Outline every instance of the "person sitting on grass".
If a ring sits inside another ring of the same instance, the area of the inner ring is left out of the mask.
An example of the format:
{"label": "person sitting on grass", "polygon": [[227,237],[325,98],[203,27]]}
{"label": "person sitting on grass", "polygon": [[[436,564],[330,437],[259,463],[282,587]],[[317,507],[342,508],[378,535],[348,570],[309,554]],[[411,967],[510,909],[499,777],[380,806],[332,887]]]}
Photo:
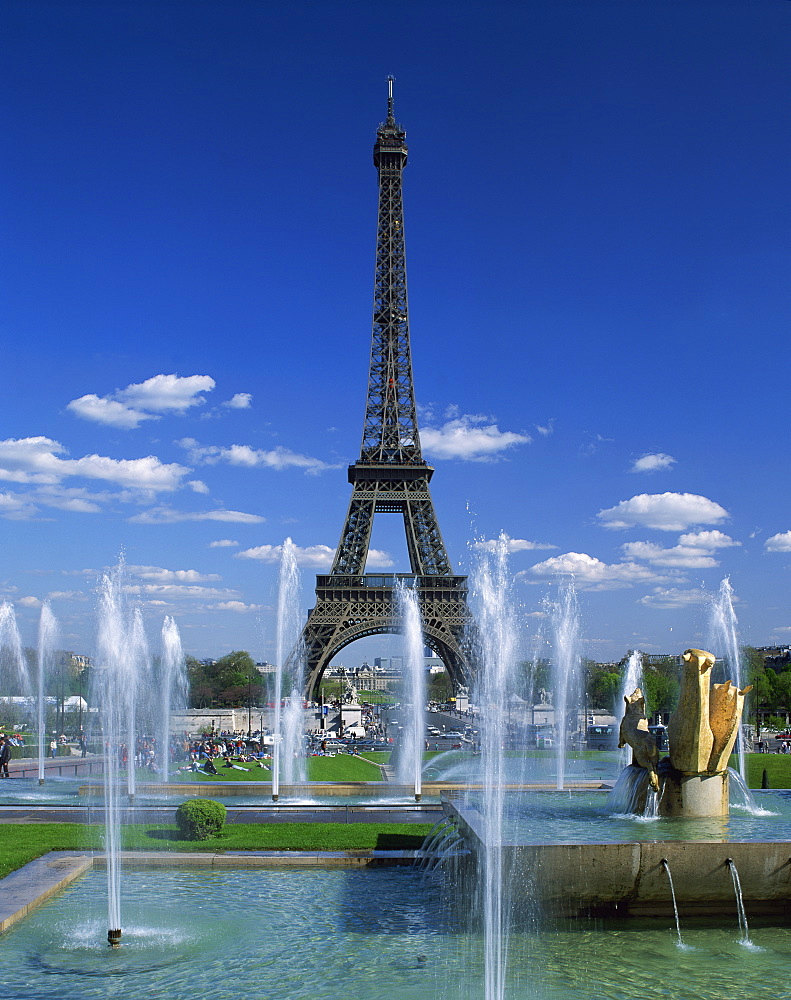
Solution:
{"label": "person sitting on grass", "polygon": [[208,774],[218,775],[218,772],[211,758],[207,758],[203,766],[203,771]]}

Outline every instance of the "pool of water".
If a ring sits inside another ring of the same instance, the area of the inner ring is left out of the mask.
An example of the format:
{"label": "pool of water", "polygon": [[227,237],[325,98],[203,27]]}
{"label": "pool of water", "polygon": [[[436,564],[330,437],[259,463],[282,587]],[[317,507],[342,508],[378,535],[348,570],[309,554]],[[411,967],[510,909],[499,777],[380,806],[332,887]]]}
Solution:
{"label": "pool of water", "polygon": [[[506,813],[504,825],[504,842],[511,844],[586,843],[607,843],[669,840],[786,841],[791,829],[791,791],[753,792],[757,809],[751,811],[747,807],[732,804],[729,817],[702,819],[663,818],[646,819],[642,817],[613,813],[609,804],[607,791],[545,791],[510,793],[506,799]],[[477,800],[474,795],[468,799],[474,808]]]}
{"label": "pool of water", "polygon": [[[555,785],[557,772],[557,757],[552,751],[533,751],[526,754],[506,752],[503,762],[504,780],[508,783],[530,783],[534,782]],[[565,763],[565,784],[577,781],[605,781],[614,783],[623,767],[621,752],[605,751],[581,756],[577,754],[570,754]],[[423,769],[424,780],[456,781],[474,783],[482,779],[482,756],[456,751],[448,751],[427,761]]]}
{"label": "pool of water", "polygon": [[[33,1000],[89,1000],[103,998],[186,1000],[191,997],[225,1000],[253,997],[263,1000],[335,1000],[346,996],[367,1000],[476,1000],[483,997],[483,947],[479,932],[463,929],[466,922],[440,882],[425,881],[414,869],[236,870],[129,871],[124,877],[123,946],[116,951],[107,948],[103,873],[91,872],[0,938],[0,978],[6,995]],[[752,947],[741,945],[735,912],[714,928],[692,925],[684,929],[685,950],[679,949],[672,920],[604,926],[584,923],[541,930],[514,929],[510,936],[506,1000],[580,1000],[584,998],[706,1000],[775,1000],[784,994],[791,953],[791,928],[752,926]]]}
{"label": "pool of water", "polygon": [[[89,783],[86,779],[64,778],[48,778],[44,785],[39,785],[37,779],[13,779],[0,786],[0,805],[102,806],[103,799],[101,782],[95,780]],[[279,801],[280,805],[351,805],[414,804],[414,796],[386,796],[384,789],[374,794],[342,796],[338,795],[292,796],[282,795]],[[230,789],[238,790],[241,783],[235,782],[224,795],[223,788],[212,789],[211,798],[223,801],[228,807],[267,805],[272,805],[271,788],[259,785],[246,793],[235,795]],[[158,793],[141,792],[135,796],[135,806],[177,806],[186,799],[194,797],[195,793],[173,794],[164,792]],[[439,796],[424,795],[421,800],[423,804],[439,804]],[[90,785],[96,786],[92,794],[80,794],[80,789]]]}

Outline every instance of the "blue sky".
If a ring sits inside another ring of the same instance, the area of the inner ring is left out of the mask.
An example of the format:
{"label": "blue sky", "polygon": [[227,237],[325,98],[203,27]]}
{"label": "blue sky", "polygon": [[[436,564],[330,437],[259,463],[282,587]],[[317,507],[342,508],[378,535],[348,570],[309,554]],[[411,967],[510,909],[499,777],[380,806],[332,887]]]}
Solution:
{"label": "blue sky", "polygon": [[[377,189],[370,149],[387,106],[385,76],[395,74],[396,111],[411,150],[404,181],[414,375],[425,456],[437,467],[431,489],[447,548],[463,572],[473,563],[472,539],[510,535],[516,596],[527,633],[540,627],[542,603],[560,570],[575,572],[588,655],[616,659],[632,648],[673,653],[704,641],[710,593],[730,575],[744,641],[760,645],[791,641],[788,436],[790,4],[784,0],[611,0],[462,3],[68,2],[6,1],[0,12],[3,238],[0,285],[4,390],[0,398],[0,598],[14,602],[24,641],[33,641],[41,601],[49,596],[68,648],[93,651],[95,575],[125,552],[133,592],[155,633],[165,613],[176,616],[187,652],[203,657],[246,647],[258,658],[272,658],[278,547],[288,535],[300,548],[305,609],[337,543],[349,498],[345,467],[359,455],[369,350]],[[381,515],[374,533],[372,567],[407,570],[402,526]],[[388,655],[387,639],[360,652]]]}

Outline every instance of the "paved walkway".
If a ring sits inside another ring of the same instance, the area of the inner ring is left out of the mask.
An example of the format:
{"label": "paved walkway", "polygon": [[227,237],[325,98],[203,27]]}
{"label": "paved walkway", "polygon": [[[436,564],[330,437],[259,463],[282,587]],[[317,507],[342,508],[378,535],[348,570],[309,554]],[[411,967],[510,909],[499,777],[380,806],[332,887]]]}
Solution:
{"label": "paved walkway", "polygon": [[[79,756],[64,756],[53,758],[46,758],[44,765],[44,771],[45,777],[87,777],[92,774],[102,774],[104,758],[98,755],[90,755],[84,759]],[[10,780],[14,778],[37,778],[39,771],[37,759],[10,760],[9,765]]]}

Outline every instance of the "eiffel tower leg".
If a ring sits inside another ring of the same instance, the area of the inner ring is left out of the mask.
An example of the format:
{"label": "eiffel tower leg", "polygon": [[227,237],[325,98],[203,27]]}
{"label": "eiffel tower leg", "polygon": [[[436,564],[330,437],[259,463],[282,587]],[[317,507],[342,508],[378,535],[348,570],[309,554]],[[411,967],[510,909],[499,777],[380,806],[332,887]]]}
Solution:
{"label": "eiffel tower leg", "polygon": [[355,487],[350,501],[346,519],[332,568],[332,573],[357,575],[363,573],[368,552],[375,511],[375,498],[361,495],[362,491]]}

